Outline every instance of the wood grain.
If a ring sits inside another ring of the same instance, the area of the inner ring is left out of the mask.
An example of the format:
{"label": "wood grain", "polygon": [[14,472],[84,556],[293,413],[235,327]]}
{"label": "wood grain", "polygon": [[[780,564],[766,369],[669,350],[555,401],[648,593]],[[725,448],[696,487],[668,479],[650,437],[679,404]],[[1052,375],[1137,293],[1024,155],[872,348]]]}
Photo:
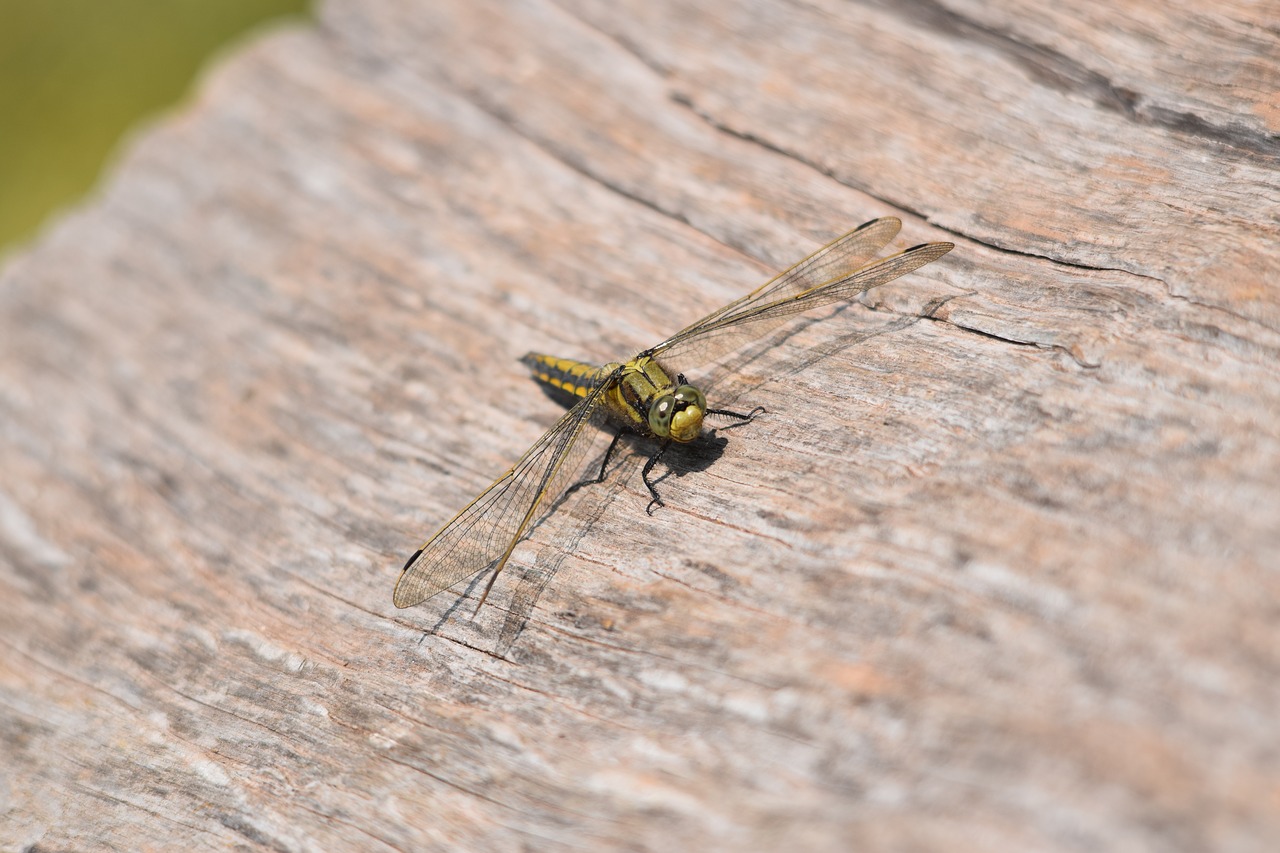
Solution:
{"label": "wood grain", "polygon": [[[908,3],[334,2],[315,25],[266,33],[212,68],[194,102],[138,136],[98,195],[6,261],[0,283],[0,836],[6,849],[697,849],[1270,850],[1280,833],[1280,369],[1280,72],[1275,7],[1262,4]],[[529,349],[605,361],[646,345],[748,289],[841,231],[881,214],[905,218],[897,248],[938,238],[958,243],[947,258],[763,347],[716,385],[722,400],[766,406],[769,414],[674,458],[660,485],[668,507],[647,518],[636,447],[608,482],[573,495],[524,543],[477,618],[457,595],[398,612],[389,598],[402,559],[521,453],[558,415],[516,362]]]}

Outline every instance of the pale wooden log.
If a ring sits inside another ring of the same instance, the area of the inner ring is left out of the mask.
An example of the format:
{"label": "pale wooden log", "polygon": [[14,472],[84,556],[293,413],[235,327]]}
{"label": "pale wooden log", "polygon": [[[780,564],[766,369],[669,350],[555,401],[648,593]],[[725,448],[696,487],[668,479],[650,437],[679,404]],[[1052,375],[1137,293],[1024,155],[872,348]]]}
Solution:
{"label": "pale wooden log", "polygon": [[[0,839],[6,849],[697,849],[1270,850],[1280,833],[1280,251],[1280,69],[1274,4],[1182,4],[882,3],[344,2],[325,5],[318,25],[268,33],[222,60],[193,102],[138,137],[99,194],[7,261],[0,282]],[[606,361],[647,345],[746,290],[840,231],[881,214],[905,218],[897,248],[939,238],[959,244],[947,258],[789,336],[742,366],[718,397],[769,412],[675,457],[660,486],[668,506],[647,518],[636,445],[609,481],[574,494],[530,536],[474,621],[469,600],[448,594],[402,612],[389,599],[402,560],[536,439],[558,414],[516,362],[528,349]]]}

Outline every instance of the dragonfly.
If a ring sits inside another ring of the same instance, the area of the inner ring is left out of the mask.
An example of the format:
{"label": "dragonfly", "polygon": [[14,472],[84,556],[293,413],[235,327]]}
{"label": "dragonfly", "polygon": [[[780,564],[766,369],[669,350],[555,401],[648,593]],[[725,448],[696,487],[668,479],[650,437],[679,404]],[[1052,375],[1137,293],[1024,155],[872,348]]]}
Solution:
{"label": "dragonfly", "polygon": [[[487,570],[492,571],[475,610],[477,614],[520,540],[560,497],[582,486],[603,481],[610,458],[623,435],[634,434],[657,442],[643,469],[642,479],[651,497],[647,513],[664,504],[649,474],[669,447],[698,439],[708,416],[748,422],[764,409],[743,413],[710,407],[703,391],[688,382],[682,368],[707,365],[760,340],[796,315],[821,306],[844,302],[939,259],[955,246],[948,242],[925,243],[882,258],[873,257],[898,234],[902,222],[893,216],[869,221],[823,247],[749,293],[702,318],[628,360],[599,365],[530,352],[522,360],[546,390],[570,403],[567,411],[520,459],[449,521],[405,562],[394,590],[393,603],[400,608],[414,606]],[[583,468],[612,426],[613,435],[595,479],[582,480]]]}

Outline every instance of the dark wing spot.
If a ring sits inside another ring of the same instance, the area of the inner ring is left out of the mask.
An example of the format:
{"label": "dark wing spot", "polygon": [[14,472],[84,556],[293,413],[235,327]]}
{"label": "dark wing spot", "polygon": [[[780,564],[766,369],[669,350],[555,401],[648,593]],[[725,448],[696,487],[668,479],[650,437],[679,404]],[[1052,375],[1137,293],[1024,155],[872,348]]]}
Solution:
{"label": "dark wing spot", "polygon": [[402,572],[407,571],[410,566],[422,552],[424,548],[420,548],[410,556],[402,568]]}

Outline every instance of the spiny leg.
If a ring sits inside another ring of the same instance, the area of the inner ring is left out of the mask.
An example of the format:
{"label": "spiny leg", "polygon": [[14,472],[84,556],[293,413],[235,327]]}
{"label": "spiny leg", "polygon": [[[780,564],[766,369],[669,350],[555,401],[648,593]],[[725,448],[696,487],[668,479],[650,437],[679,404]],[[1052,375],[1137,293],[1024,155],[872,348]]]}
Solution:
{"label": "spiny leg", "polygon": [[660,497],[654,483],[650,481],[649,474],[670,445],[670,441],[663,442],[659,447],[649,458],[642,471],[642,479],[653,498],[646,508],[646,513],[651,516],[656,506],[660,507],[666,505]]}
{"label": "spiny leg", "polygon": [[763,406],[757,406],[748,413],[744,414],[728,410],[712,409],[705,410],[705,415],[715,415],[736,418],[742,423],[749,423],[759,414],[768,412]]}

